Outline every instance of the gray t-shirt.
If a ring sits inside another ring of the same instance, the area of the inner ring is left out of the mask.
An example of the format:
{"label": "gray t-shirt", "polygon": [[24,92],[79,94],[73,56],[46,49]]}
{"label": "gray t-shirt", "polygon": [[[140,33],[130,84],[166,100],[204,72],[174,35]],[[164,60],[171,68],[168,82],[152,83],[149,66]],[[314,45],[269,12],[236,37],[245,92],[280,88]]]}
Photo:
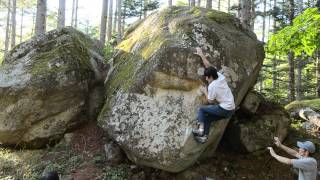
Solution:
{"label": "gray t-shirt", "polygon": [[311,157],[301,157],[298,159],[293,159],[293,167],[299,169],[299,180],[316,180],[317,176],[317,163],[316,159],[315,159]]}

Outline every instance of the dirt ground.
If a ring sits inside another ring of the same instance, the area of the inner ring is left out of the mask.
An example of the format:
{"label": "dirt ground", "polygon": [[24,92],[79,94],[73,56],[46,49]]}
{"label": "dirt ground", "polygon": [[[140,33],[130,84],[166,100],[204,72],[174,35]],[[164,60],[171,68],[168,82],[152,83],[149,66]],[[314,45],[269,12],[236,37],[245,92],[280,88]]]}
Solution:
{"label": "dirt ground", "polygon": [[[95,180],[93,179],[120,180],[124,179],[131,180],[203,180],[208,176],[208,179],[221,180],[287,180],[298,179],[290,166],[282,164],[273,159],[267,150],[263,150],[248,154],[242,154],[229,150],[224,143],[223,139],[212,158],[196,162],[194,165],[182,172],[174,174],[151,168],[138,166],[134,164],[125,157],[121,164],[115,165],[108,164],[105,157],[104,144],[108,139],[100,128],[94,123],[84,126],[71,134],[71,138],[67,138],[54,146],[39,150],[20,150],[0,149],[0,179],[39,179],[43,173],[54,170],[58,172],[63,180]],[[291,128],[288,136],[283,143],[290,147],[295,147],[297,140],[311,139],[316,143],[317,151],[314,155],[316,159],[320,160],[320,144],[318,134],[310,134],[303,130],[298,130]],[[277,153],[286,157],[290,157],[278,148],[274,148]]]}
{"label": "dirt ground", "polygon": [[[282,164],[273,159],[267,150],[262,150],[254,153],[246,154],[241,154],[229,150],[223,144],[219,146],[213,158],[212,158],[198,162],[183,172],[177,174],[169,173],[150,168],[136,166],[126,159],[123,164],[106,168],[103,159],[97,163],[90,160],[96,156],[103,154],[103,138],[104,138],[102,130],[95,125],[91,124],[75,132],[76,137],[71,143],[73,149],[84,157],[84,163],[69,174],[65,174],[64,177],[83,180],[88,179],[161,179],[204,179],[207,177],[217,180],[233,179],[254,180],[290,180],[298,178],[290,166]],[[305,132],[304,130],[299,131],[291,129],[287,138],[283,143],[291,147],[296,147],[296,140],[311,139],[317,142],[316,144],[320,144],[318,138]],[[277,153],[286,157],[290,157],[278,148],[274,148]],[[315,158],[320,159],[320,153],[315,153]]]}

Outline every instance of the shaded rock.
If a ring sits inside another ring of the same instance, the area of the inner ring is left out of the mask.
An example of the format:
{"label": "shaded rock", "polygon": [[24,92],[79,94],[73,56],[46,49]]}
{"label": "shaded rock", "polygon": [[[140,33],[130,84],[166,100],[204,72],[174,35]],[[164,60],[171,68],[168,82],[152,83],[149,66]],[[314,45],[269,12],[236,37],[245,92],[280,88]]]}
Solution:
{"label": "shaded rock", "polygon": [[49,32],[44,35],[35,37],[17,46],[8,54],[0,68],[0,143],[17,146],[40,147],[48,143],[54,142],[62,137],[65,132],[90,119],[95,119],[103,102],[103,82],[106,72],[106,67],[103,61],[103,49],[95,42],[82,33],[72,28],[65,28],[61,30],[54,30]]}
{"label": "shaded rock", "polygon": [[146,180],[147,179],[145,173],[142,171],[136,174],[132,175],[130,179],[135,180]]}
{"label": "shaded rock", "polygon": [[268,146],[272,146],[274,141],[273,139],[275,136],[279,137],[281,141],[287,136],[290,125],[290,119],[287,113],[284,108],[279,105],[273,103],[263,102],[260,106],[256,115],[252,116],[244,116],[240,109],[233,117],[227,128],[222,141],[230,148],[236,151],[241,152],[252,152],[266,148]]}
{"label": "shaded rock", "polygon": [[202,83],[201,78],[198,74],[203,66],[199,56],[194,54],[194,47],[199,46],[210,56],[210,62],[216,66],[220,72],[224,74],[232,90],[238,106],[247,92],[253,85],[256,79],[264,57],[263,50],[255,35],[241,26],[238,20],[229,14],[201,8],[183,7],[173,7],[153,13],[145,21],[141,21],[130,28],[123,40],[118,46],[118,50],[113,59],[110,73],[106,81],[106,103],[98,119],[99,124],[117,143],[125,152],[130,160],[140,165],[149,166],[171,172],[179,172],[192,165],[203,152],[208,148],[215,150],[221,138],[228,121],[227,119],[213,123],[208,142],[204,144],[195,143],[191,130],[195,122],[197,109],[202,103],[203,96],[198,93]]}
{"label": "shaded rock", "polygon": [[104,145],[105,154],[106,158],[106,162],[113,165],[117,165],[124,161],[124,155],[121,149],[118,145],[111,141],[107,144]]}
{"label": "shaded rock", "polygon": [[183,180],[204,180],[205,178],[205,177],[197,172],[195,172],[192,170],[187,170],[182,172],[178,174],[177,173],[176,179]]}
{"label": "shaded rock", "polygon": [[62,143],[66,145],[67,146],[71,146],[71,144],[75,137],[75,134],[73,133],[66,133],[63,138],[62,141]]}
{"label": "shaded rock", "polygon": [[261,98],[257,93],[257,92],[250,91],[245,97],[242,102],[241,101],[240,107],[242,111],[252,115],[255,114],[258,109],[261,102]]}

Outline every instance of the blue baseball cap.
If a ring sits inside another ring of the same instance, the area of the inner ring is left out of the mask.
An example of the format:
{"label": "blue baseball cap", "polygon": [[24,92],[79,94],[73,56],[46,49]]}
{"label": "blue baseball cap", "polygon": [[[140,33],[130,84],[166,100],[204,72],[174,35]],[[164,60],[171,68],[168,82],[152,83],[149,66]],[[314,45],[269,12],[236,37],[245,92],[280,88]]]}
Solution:
{"label": "blue baseball cap", "polygon": [[310,141],[308,141],[300,142],[298,140],[297,145],[298,147],[306,150],[311,153],[314,153],[315,151],[315,145]]}

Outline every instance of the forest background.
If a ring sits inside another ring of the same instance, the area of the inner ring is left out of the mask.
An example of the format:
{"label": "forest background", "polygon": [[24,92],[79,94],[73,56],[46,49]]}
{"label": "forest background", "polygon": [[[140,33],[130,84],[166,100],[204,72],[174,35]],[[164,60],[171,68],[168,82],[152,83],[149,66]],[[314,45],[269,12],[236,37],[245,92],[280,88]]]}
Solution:
{"label": "forest background", "polygon": [[0,0],[0,64],[8,52],[18,44],[36,35],[42,34],[50,30],[67,26],[72,26],[92,37],[100,40],[105,44],[106,60],[110,57],[117,43],[121,41],[122,36],[127,28],[133,23],[143,19],[155,10],[169,6],[192,6],[209,8],[229,13],[239,18],[243,25],[255,32],[258,38],[265,46],[266,57],[256,85],[255,90],[261,93],[268,99],[284,104],[295,100],[312,99],[320,96],[320,18],[319,11],[320,1],[312,0],[197,0],[158,1],[154,0],[58,0]]}

